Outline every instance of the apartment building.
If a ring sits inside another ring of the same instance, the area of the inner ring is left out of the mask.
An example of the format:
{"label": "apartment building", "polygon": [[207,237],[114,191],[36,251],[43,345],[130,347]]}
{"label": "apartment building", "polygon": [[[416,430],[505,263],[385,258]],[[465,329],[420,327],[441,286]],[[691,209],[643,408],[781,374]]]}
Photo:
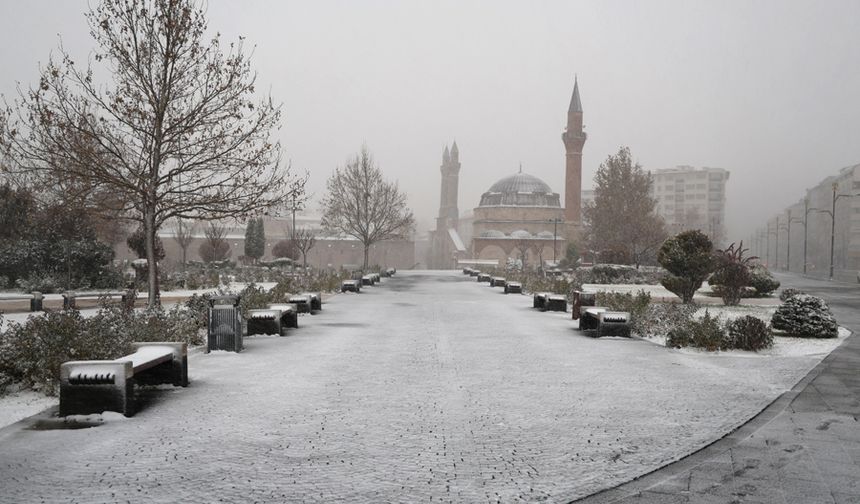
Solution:
{"label": "apartment building", "polygon": [[725,219],[726,197],[726,183],[729,177],[729,172],[721,168],[695,168],[691,166],[678,166],[674,168],[657,170],[653,172],[652,194],[657,201],[657,212],[664,218],[670,235],[684,230],[697,229],[708,235],[716,246],[723,246],[726,236]]}

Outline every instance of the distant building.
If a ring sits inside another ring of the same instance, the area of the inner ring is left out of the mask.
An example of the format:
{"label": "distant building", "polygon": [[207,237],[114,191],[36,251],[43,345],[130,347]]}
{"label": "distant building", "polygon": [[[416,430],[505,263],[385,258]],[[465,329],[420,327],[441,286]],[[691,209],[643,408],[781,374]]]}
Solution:
{"label": "distant building", "polygon": [[[860,193],[860,164],[843,168],[836,174],[827,177],[814,187],[807,189],[804,197],[767,221],[749,240],[753,254],[757,255],[771,269],[787,269],[794,272],[825,278],[830,277],[831,233],[833,229],[833,279],[855,282],[860,279],[860,197],[853,196]],[[831,220],[831,213],[834,208],[835,193],[835,220]]]}
{"label": "distant building", "polygon": [[697,229],[708,235],[716,246],[723,246],[726,236],[725,219],[726,197],[726,183],[729,177],[729,172],[721,168],[696,168],[689,166],[679,166],[675,168],[657,170],[653,172],[652,196],[657,200],[656,212],[665,220],[670,235],[684,230]]}
{"label": "distant building", "polygon": [[525,256],[527,266],[532,267],[562,255],[567,238],[577,237],[581,230],[581,192],[582,150],[587,137],[584,131],[582,104],[576,79],[567,113],[567,125],[562,135],[565,151],[565,206],[561,207],[561,194],[554,192],[544,181],[521,171],[498,180],[483,194],[471,217],[460,218],[457,206],[457,185],[460,166],[458,148],[455,142],[450,150],[446,147],[443,153],[440,207],[435,230],[430,232],[430,247],[427,257],[428,268],[455,268],[458,260],[495,261],[502,266],[510,259],[521,259]]}
{"label": "distant building", "polygon": [[[344,265],[363,265],[363,247],[360,241],[352,237],[342,236],[333,236],[321,229],[319,216],[296,215],[296,227],[309,229],[315,232],[317,239],[315,246],[308,252],[307,264],[316,268],[339,268]],[[370,247],[369,264],[404,269],[415,267],[415,244],[412,239],[381,241]],[[286,239],[292,224],[292,217],[265,217],[264,222],[266,245],[263,260],[273,260],[272,249],[280,241]],[[229,260],[239,262],[244,258],[245,223],[229,222],[224,224],[227,228],[225,239],[230,247]],[[169,267],[175,266],[181,262],[182,251],[175,239],[175,227],[172,223],[159,230],[158,234],[164,246],[165,252],[165,265]],[[194,228],[193,239],[187,251],[187,261],[203,261],[198,250],[205,241],[204,228],[206,223],[197,222]],[[134,252],[129,249],[124,240],[115,247],[117,261],[137,259]]]}

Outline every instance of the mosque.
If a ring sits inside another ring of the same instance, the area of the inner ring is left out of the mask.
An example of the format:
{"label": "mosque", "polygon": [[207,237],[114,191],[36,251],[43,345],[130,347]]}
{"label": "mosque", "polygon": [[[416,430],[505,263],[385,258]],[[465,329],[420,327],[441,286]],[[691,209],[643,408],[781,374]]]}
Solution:
{"label": "mosque", "polygon": [[436,222],[436,229],[430,232],[430,247],[428,257],[428,267],[436,269],[451,269],[475,261],[503,266],[511,259],[525,262],[527,269],[562,258],[568,239],[576,239],[581,228],[581,200],[582,149],[587,138],[583,128],[583,113],[576,79],[567,115],[567,126],[561,137],[566,151],[564,207],[561,206],[561,197],[539,178],[520,171],[496,181],[483,195],[470,220],[460,220],[458,208],[459,149],[455,141],[450,149],[446,146],[442,156],[440,209]]}

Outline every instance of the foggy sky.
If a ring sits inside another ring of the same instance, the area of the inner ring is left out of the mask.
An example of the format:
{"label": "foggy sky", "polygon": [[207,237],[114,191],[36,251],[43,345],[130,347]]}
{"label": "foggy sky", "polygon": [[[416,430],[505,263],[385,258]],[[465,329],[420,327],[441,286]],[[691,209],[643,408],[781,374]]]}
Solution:
{"label": "foggy sky", "polygon": [[[309,190],[321,196],[327,178],[366,142],[387,176],[398,180],[419,220],[419,229],[427,229],[438,211],[441,155],[445,145],[457,139],[461,163],[459,204],[461,213],[476,206],[482,193],[498,178],[522,171],[538,176],[563,196],[564,152],[561,138],[574,79],[578,75],[588,137],[583,154],[583,188],[590,188],[598,164],[625,144],[644,168],[653,170],[682,164],[725,168],[732,173],[727,187],[729,240],[744,239],[771,214],[802,197],[803,190],[843,167],[860,161],[860,2],[764,1],[596,1],[590,2],[430,1],[209,1],[209,26],[230,41],[243,34],[256,49],[252,60],[260,88],[283,104],[283,127],[279,135],[286,159],[311,173]],[[44,63],[60,39],[76,58],[84,61],[93,46],[83,15],[86,0],[0,1],[0,94],[14,95],[16,82],[26,85],[37,80],[39,62]]]}

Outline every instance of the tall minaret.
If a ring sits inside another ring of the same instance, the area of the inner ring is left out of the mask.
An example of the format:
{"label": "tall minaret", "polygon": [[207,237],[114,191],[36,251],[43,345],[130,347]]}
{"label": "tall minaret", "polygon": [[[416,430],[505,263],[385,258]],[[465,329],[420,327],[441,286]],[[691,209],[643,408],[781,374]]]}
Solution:
{"label": "tall minaret", "polygon": [[575,83],[567,117],[567,127],[562,135],[562,139],[565,146],[566,154],[565,199],[565,216],[566,226],[569,231],[568,239],[574,238],[573,234],[581,227],[581,188],[582,166],[582,150],[587,137],[583,129],[583,112],[579,92],[577,79],[575,77]]}
{"label": "tall minaret", "polygon": [[441,181],[440,202],[440,206],[436,229],[441,230],[449,228],[456,228],[459,216],[458,205],[458,178],[460,167],[458,147],[455,140],[450,151],[446,145],[443,155],[443,161],[440,169],[442,176]]}

